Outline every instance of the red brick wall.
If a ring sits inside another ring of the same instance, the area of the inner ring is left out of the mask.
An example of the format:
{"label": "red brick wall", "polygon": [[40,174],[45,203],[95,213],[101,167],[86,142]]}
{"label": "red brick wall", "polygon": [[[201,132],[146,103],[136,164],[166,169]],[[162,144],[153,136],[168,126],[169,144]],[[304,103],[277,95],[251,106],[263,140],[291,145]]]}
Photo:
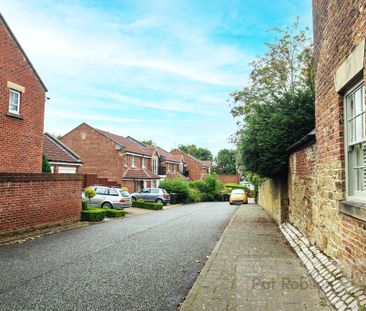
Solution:
{"label": "red brick wall", "polygon": [[341,219],[342,227],[343,258],[343,262],[346,267],[348,271],[351,271],[352,277],[354,279],[360,284],[366,284],[366,223],[353,218],[346,215],[342,215]]}
{"label": "red brick wall", "polygon": [[208,173],[208,170],[202,168],[198,162],[185,154],[176,149],[171,152],[174,155],[183,155],[183,157],[189,171],[189,178],[193,180],[200,180],[204,175]]}
{"label": "red brick wall", "polygon": [[[0,19],[0,126],[0,172],[41,172],[42,164],[43,136],[45,90],[33,71],[15,42]],[[25,87],[25,92],[21,94],[20,107],[20,113],[23,119],[19,119],[5,115],[9,108],[9,88],[6,86],[8,81],[18,84]]]}
{"label": "red brick wall", "polygon": [[0,234],[2,234],[17,230],[24,230],[67,221],[75,221],[80,220],[82,176],[75,174],[14,174],[0,173]]}
{"label": "red brick wall", "polygon": [[118,152],[114,149],[116,144],[86,124],[83,123],[60,139],[62,142],[81,157],[83,164],[80,168],[79,173],[84,174],[96,174],[100,177],[105,177],[112,181],[120,183],[123,174],[125,170],[125,162],[123,152]]}
{"label": "red brick wall", "polygon": [[223,184],[232,183],[239,183],[240,181],[240,175],[238,174],[234,175],[219,175],[218,177]]}

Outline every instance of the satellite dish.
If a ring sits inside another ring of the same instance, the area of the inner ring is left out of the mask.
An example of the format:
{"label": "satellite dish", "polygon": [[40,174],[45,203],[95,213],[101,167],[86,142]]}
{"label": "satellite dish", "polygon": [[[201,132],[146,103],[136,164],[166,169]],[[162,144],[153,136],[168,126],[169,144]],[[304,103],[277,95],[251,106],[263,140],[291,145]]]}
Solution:
{"label": "satellite dish", "polygon": [[117,145],[116,143],[115,148],[116,151],[120,151],[122,148],[122,146],[118,144]]}

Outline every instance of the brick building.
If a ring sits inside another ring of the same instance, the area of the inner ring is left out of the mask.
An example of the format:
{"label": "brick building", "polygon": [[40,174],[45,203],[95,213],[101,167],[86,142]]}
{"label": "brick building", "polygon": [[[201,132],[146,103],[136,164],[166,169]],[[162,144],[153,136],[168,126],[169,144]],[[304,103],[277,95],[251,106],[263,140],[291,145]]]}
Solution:
{"label": "brick building", "polygon": [[128,188],[130,193],[148,187],[157,187],[160,179],[159,172],[159,158],[153,146],[146,146],[130,137],[129,138],[114,134],[94,128],[86,123],[83,123],[69,132],[61,138],[62,143],[75,152],[81,157],[83,164],[80,168],[79,172],[83,174],[96,174],[100,177],[104,178]]}
{"label": "brick building", "polygon": [[202,161],[196,158],[192,155],[191,154],[187,154],[177,149],[175,149],[170,153],[177,156],[182,156],[188,173],[188,177],[192,180],[200,180],[206,175],[210,173],[211,169],[211,162],[209,161]]}
{"label": "brick building", "polygon": [[44,113],[46,87],[42,81],[2,15],[0,14],[0,121],[0,172],[7,172],[40,173],[42,169],[42,160]]}
{"label": "brick building", "polygon": [[343,1],[333,0],[313,0],[314,49],[316,105],[316,123],[315,136],[310,133],[296,144],[290,157],[288,187],[281,181],[267,181],[260,190],[259,201],[279,222],[288,220],[306,234],[308,238],[328,255],[337,261],[345,272],[357,283],[363,286],[366,282],[366,118],[365,91],[366,73],[365,64],[366,4],[364,0],[347,0]]}
{"label": "brick building", "polygon": [[28,230],[32,228],[68,221],[80,220],[81,200],[81,176],[77,175],[71,176],[64,175],[42,174],[42,164],[45,94],[47,90],[39,76],[2,15],[0,13],[0,194],[0,234],[5,234],[10,232]]}
{"label": "brick building", "polygon": [[58,139],[47,133],[44,133],[43,151],[51,167],[51,173],[60,173],[73,174],[77,173],[79,168],[82,164],[80,157],[76,153],[71,150],[60,141]]}

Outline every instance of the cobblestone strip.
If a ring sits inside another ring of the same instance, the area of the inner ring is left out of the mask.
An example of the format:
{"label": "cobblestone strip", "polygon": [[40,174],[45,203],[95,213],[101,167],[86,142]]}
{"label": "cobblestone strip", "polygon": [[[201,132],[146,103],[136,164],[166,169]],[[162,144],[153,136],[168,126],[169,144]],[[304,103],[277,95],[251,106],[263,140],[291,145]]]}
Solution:
{"label": "cobblestone strip", "polygon": [[358,311],[362,311],[366,310],[366,294],[361,288],[354,286],[337,266],[335,262],[323,254],[321,252],[316,246],[312,245],[308,239],[295,227],[289,223],[285,223],[280,226],[280,229],[290,244],[298,255],[310,274],[321,288],[330,302],[335,308],[336,310],[343,311],[347,310]]}

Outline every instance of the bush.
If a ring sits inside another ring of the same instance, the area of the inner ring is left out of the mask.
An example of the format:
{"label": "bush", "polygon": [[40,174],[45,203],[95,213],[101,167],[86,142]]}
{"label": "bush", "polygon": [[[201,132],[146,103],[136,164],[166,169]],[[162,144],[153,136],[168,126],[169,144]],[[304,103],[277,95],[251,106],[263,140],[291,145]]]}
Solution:
{"label": "bush", "polygon": [[106,214],[106,209],[96,208],[88,208],[90,209],[82,210],[81,213],[81,220],[83,221],[87,221],[96,222],[101,221],[105,218]]}
{"label": "bush", "polygon": [[204,179],[200,181],[198,180],[191,182],[190,187],[199,191],[201,198],[202,201],[215,201],[219,199],[221,200],[221,192],[223,188],[223,187],[216,174],[208,174],[210,175],[206,175]]}
{"label": "bush", "polygon": [[82,210],[86,210],[88,207],[88,201],[82,201]]}
{"label": "bush", "polygon": [[166,178],[160,183],[159,187],[166,190],[169,193],[176,193],[177,197],[177,203],[187,203],[192,202],[191,200],[195,195],[192,193],[190,193],[190,189],[189,184],[187,181],[180,178]]}
{"label": "bush", "polygon": [[124,210],[108,209],[106,209],[106,217],[124,217],[126,213]]}
{"label": "bush", "polygon": [[141,200],[132,202],[132,207],[142,208],[146,209],[157,210],[161,210],[163,208],[163,204],[161,203],[155,203],[140,201]]}
{"label": "bush", "polygon": [[85,189],[84,192],[85,197],[88,198],[90,204],[90,199],[94,197],[96,195],[96,191],[93,188],[89,187]]}
{"label": "bush", "polygon": [[201,196],[200,192],[196,189],[191,188],[189,189],[188,198],[188,202],[200,202],[201,200]]}

